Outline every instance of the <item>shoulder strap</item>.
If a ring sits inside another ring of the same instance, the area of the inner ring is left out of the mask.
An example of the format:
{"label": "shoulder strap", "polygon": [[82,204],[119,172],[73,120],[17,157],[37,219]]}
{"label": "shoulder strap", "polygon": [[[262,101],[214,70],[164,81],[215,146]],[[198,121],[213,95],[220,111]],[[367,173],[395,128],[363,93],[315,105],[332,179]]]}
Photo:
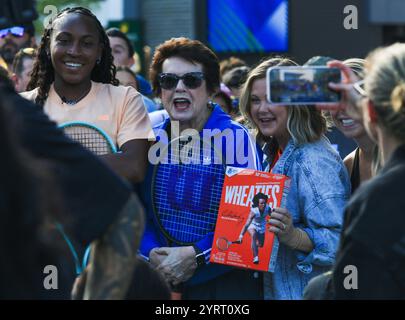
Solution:
{"label": "shoulder strap", "polygon": [[352,168],[351,172],[350,181],[351,181],[352,193],[359,187],[360,183],[360,165],[359,152],[360,150],[358,146],[356,149],[356,150]]}

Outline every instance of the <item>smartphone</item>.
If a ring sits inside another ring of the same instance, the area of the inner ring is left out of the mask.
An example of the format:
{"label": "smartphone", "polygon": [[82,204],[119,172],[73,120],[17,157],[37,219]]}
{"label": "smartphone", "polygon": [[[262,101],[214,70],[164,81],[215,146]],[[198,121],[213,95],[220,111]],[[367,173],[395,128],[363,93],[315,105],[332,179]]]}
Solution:
{"label": "smartphone", "polygon": [[341,83],[341,71],[337,68],[301,66],[285,66],[283,67],[272,67],[267,70],[266,82],[267,86],[267,101],[272,104],[293,105],[335,104],[341,100],[341,94],[328,88],[330,82]]}

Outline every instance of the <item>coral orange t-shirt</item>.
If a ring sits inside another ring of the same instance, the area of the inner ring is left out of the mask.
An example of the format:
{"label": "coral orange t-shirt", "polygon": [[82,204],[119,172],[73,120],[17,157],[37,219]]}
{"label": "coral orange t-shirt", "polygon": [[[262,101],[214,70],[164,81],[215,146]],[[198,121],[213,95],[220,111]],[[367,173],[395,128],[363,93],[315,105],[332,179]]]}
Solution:
{"label": "coral orange t-shirt", "polygon": [[[119,148],[128,141],[135,139],[145,139],[154,140],[154,136],[150,121],[145,108],[141,94],[131,87],[116,86],[92,81],[91,89],[87,95],[75,105],[66,104],[56,92],[52,83],[46,102],[45,100],[44,111],[50,119],[60,124],[67,122],[77,121],[90,123],[100,128],[105,131]],[[38,88],[31,91],[20,93],[23,97],[34,102],[38,92]]]}

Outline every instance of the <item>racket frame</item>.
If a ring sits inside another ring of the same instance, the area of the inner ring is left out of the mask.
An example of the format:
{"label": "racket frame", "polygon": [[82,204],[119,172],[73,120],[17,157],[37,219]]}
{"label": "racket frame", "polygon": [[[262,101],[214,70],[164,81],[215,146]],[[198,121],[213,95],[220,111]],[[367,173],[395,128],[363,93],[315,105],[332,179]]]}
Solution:
{"label": "racket frame", "polygon": [[112,153],[116,153],[119,151],[118,150],[115,144],[108,134],[102,129],[90,123],[79,121],[73,121],[69,122],[66,122],[59,125],[58,126],[59,128],[63,130],[64,128],[76,126],[81,126],[89,128],[94,130],[101,134],[106,141],[107,141],[110,146]]}
{"label": "racket frame", "polygon": [[[159,217],[154,199],[154,193],[155,179],[156,173],[160,165],[159,161],[158,164],[155,164],[153,170],[151,188],[151,196],[153,212],[159,228],[169,243],[169,245],[176,244],[180,246],[189,246],[195,244],[195,242],[185,242],[179,241],[175,239],[166,231],[161,222]],[[191,136],[187,135],[188,136],[180,136],[170,140],[170,141],[162,150],[160,155],[159,160],[164,158],[169,159],[170,154],[169,151],[169,147],[175,140],[182,141],[186,141]],[[215,154],[219,155],[222,162],[223,170],[224,177],[225,177],[226,165],[224,161],[222,152],[219,152],[213,142],[215,140],[215,136],[210,136],[210,145],[211,149]],[[206,138],[205,140],[199,133],[197,138],[204,143],[208,143]],[[215,223],[214,227],[213,232],[215,229]],[[221,197],[221,195],[218,196]]]}

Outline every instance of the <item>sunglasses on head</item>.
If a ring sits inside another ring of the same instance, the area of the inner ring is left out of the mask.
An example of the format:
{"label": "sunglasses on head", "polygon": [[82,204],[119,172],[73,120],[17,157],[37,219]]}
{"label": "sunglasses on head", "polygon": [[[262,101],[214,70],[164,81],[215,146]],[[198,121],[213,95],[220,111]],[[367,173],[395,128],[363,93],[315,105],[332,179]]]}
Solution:
{"label": "sunglasses on head", "polygon": [[5,38],[10,32],[13,36],[17,37],[21,37],[23,36],[25,31],[24,27],[15,26],[17,27],[8,28],[0,30],[0,38]]}
{"label": "sunglasses on head", "polygon": [[179,80],[182,80],[185,86],[190,89],[195,89],[201,86],[204,76],[203,72],[192,72],[188,73],[183,74],[185,75],[180,76],[170,73],[163,73],[159,74],[158,79],[161,88],[168,90],[171,90],[177,87]]}

